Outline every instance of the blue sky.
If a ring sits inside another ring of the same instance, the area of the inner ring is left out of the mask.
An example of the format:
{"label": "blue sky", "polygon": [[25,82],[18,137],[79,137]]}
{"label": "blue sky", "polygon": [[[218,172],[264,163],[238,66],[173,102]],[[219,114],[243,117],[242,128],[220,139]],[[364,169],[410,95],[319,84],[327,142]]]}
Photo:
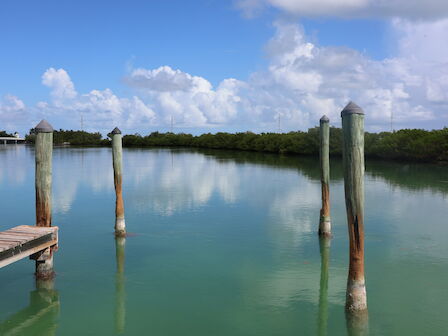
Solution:
{"label": "blue sky", "polygon": [[40,78],[43,72],[50,67],[67,69],[81,91],[109,87],[114,90],[122,90],[121,80],[129,64],[151,68],[166,64],[193,74],[206,77],[213,83],[219,83],[223,78],[234,77],[243,79],[263,63],[263,45],[272,34],[272,26],[263,19],[245,20],[230,1],[181,1],[177,0],[159,1],[25,1],[2,1],[0,12],[0,29],[4,32],[3,43],[11,52],[0,54],[2,79],[0,88],[2,92],[12,91],[17,92],[23,91],[23,83],[27,81],[29,90],[22,93],[24,98],[39,99],[49,91],[40,85]]}
{"label": "blue sky", "polygon": [[[443,48],[438,47],[446,27],[446,9],[442,1],[432,0],[434,12],[423,12],[419,7],[402,9],[402,0],[393,0],[388,8],[378,7],[373,0],[342,0],[335,6],[333,1],[255,0],[220,1],[208,0],[182,1],[177,0],[157,1],[41,1],[5,0],[0,3],[0,25],[2,48],[0,55],[0,129],[25,131],[42,118],[46,118],[58,128],[79,128],[80,114],[84,117],[87,129],[104,131],[116,124],[121,124],[125,131],[146,133],[157,129],[165,130],[173,116],[177,131],[199,132],[229,130],[277,131],[278,116],[284,121],[283,130],[305,129],[314,125],[324,112],[336,120],[341,107],[352,98],[373,115],[366,125],[372,130],[390,129],[390,115],[394,116],[396,128],[407,127],[441,128],[447,123],[446,68],[428,83],[437,62],[443,65]],[[432,38],[423,42],[427,49],[441,56],[434,59],[414,48],[420,45],[428,32]],[[353,70],[359,73],[350,85],[335,78],[346,78]],[[339,61],[328,65],[328,59]]]}

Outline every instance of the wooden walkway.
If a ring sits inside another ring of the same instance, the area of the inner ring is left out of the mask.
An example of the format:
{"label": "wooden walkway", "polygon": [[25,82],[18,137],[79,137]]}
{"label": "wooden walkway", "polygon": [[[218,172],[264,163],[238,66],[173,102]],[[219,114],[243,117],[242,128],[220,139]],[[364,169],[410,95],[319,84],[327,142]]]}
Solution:
{"label": "wooden walkway", "polygon": [[21,225],[2,232],[0,232],[0,268],[1,268],[21,259],[45,250],[50,247],[58,245],[58,227],[41,227]]}

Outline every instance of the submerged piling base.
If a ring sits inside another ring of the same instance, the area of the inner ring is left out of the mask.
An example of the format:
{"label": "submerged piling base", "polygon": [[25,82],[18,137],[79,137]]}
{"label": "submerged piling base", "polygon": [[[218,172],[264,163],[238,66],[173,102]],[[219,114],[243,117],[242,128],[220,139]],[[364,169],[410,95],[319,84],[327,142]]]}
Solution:
{"label": "submerged piling base", "polygon": [[53,253],[51,247],[50,247],[41,252],[38,256],[35,256],[36,264],[36,270],[35,274],[37,279],[43,279],[41,280],[51,279],[53,278],[55,274],[53,266]]}
{"label": "submerged piling base", "polygon": [[124,237],[126,236],[126,232],[125,219],[123,218],[116,218],[115,227],[115,235],[118,237]]}
{"label": "submerged piling base", "polygon": [[319,228],[318,232],[319,236],[324,237],[331,237],[331,222],[330,217],[326,216],[323,216],[321,213],[319,220]]}
{"label": "submerged piling base", "polygon": [[365,280],[357,280],[349,279],[347,284],[346,303],[346,310],[349,312],[357,312],[366,311],[367,309],[366,289],[365,284]]}
{"label": "submerged piling base", "polygon": [[368,310],[357,312],[346,312],[346,318],[347,334],[350,336],[369,336]]}

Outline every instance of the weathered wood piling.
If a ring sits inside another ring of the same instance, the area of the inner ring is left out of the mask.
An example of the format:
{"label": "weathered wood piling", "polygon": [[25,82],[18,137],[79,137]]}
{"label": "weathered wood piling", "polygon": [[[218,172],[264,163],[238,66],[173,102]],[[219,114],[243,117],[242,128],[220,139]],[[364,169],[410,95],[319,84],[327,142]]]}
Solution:
{"label": "weathered wood piling", "polygon": [[319,290],[319,300],[318,323],[318,335],[323,336],[327,335],[328,315],[328,290],[329,268],[329,263],[330,247],[331,241],[329,237],[323,236],[319,238],[319,243],[321,259],[320,287]]}
{"label": "weathered wood piling", "polygon": [[124,213],[124,206],[122,192],[122,138],[121,131],[117,127],[111,132],[112,136],[112,145],[113,161],[114,177],[114,181],[116,196],[116,210],[115,233],[116,236],[126,236],[126,231]]}
{"label": "weathered wood piling", "polygon": [[[53,141],[53,128],[46,120],[42,120],[34,129],[36,134],[35,147],[35,182],[36,204],[36,226],[45,227],[50,227],[52,223],[52,163]],[[54,276],[53,267],[53,248],[49,247],[35,256],[36,264],[36,277],[41,278],[48,278]]]}
{"label": "weathered wood piling", "polygon": [[367,309],[367,304],[364,271],[364,113],[362,109],[351,101],[341,112],[343,137],[343,158],[344,180],[346,210],[348,223],[349,243],[350,258],[349,259],[349,271],[347,284],[346,301],[346,310],[350,312],[359,312]]}
{"label": "weathered wood piling", "polygon": [[329,118],[324,115],[320,120],[320,155],[321,177],[322,205],[320,213],[319,230],[318,232],[320,236],[331,236],[330,202],[329,182],[330,178],[329,150],[329,135],[330,131],[329,124]]}
{"label": "weathered wood piling", "polygon": [[116,293],[115,316],[115,329],[118,334],[123,333],[125,329],[126,312],[125,293],[125,278],[124,274],[125,256],[125,247],[126,237],[116,237],[115,245],[116,247],[116,261],[117,265],[116,276]]}

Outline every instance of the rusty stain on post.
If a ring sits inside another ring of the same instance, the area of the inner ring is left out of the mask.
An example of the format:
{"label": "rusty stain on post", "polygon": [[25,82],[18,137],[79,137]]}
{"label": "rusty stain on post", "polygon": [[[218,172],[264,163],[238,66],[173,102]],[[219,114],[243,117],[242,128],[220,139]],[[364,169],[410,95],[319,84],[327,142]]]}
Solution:
{"label": "rusty stain on post", "polygon": [[116,127],[112,132],[112,146],[113,160],[114,178],[114,182],[116,194],[116,211],[115,232],[116,236],[125,236],[126,234],[125,222],[124,213],[124,206],[122,192],[122,138],[121,131]]}
{"label": "rusty stain on post", "polygon": [[341,112],[343,135],[343,157],[345,197],[350,247],[349,270],[347,285],[346,302],[346,309],[350,312],[359,312],[367,309],[367,304],[364,271],[364,113],[362,109],[351,101]]}
{"label": "rusty stain on post", "polygon": [[[34,129],[36,133],[35,148],[35,182],[36,204],[36,226],[45,227],[50,227],[52,223],[52,161],[53,139],[53,128],[46,120],[42,120]],[[42,254],[40,258],[36,260],[36,277],[41,278],[50,278],[54,275],[53,268],[53,248],[47,248]]]}
{"label": "rusty stain on post", "polygon": [[324,236],[331,236],[330,202],[330,195],[329,186],[330,174],[329,151],[329,118],[324,115],[320,120],[320,154],[321,176],[322,205],[320,213],[319,230],[319,235]]}

